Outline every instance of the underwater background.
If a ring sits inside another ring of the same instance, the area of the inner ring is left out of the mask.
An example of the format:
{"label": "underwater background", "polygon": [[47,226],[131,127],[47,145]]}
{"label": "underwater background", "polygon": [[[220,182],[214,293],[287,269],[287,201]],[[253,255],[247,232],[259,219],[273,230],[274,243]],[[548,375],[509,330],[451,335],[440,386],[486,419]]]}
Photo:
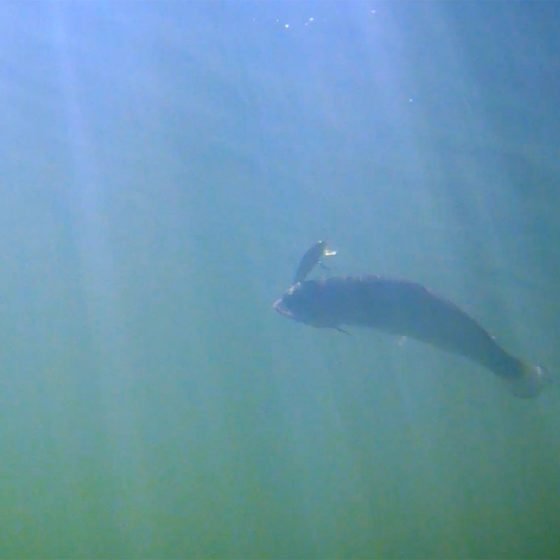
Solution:
{"label": "underwater background", "polygon": [[10,2],[0,7],[0,145],[2,168],[0,207],[0,558],[202,558],[207,559],[560,558],[560,389],[554,383],[535,400],[518,400],[490,371],[415,341],[354,329],[351,336],[294,323],[276,314],[270,305],[289,285],[301,254],[318,239],[326,239],[339,252],[317,276],[373,273],[416,280],[455,302],[485,325],[511,353],[560,373],[560,186],[560,12],[555,2],[230,1],[226,2]]}

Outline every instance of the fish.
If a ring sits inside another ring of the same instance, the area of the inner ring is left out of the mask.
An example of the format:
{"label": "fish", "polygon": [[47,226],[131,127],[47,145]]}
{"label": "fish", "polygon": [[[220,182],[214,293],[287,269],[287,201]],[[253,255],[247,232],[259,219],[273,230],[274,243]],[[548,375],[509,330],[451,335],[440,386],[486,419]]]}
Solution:
{"label": "fish", "polygon": [[316,265],[322,262],[322,258],[336,255],[336,251],[328,249],[326,241],[319,240],[306,251],[301,259],[293,279],[293,284],[304,281]]}
{"label": "fish", "polygon": [[508,352],[472,317],[452,302],[434,293],[419,283],[373,275],[359,276],[336,276],[323,279],[298,281],[273,303],[273,308],[284,317],[318,328],[340,329],[344,326],[366,327],[401,337],[411,338],[448,352],[464,357],[491,371],[509,384],[514,395],[523,399],[538,396],[548,379],[548,370],[542,366],[524,362]]}

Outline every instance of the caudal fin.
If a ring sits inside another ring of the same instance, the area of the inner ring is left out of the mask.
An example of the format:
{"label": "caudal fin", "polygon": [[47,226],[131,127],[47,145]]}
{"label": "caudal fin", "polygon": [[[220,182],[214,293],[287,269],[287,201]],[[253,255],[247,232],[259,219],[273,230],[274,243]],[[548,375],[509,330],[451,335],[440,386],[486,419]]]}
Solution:
{"label": "caudal fin", "polygon": [[512,392],[516,396],[522,398],[532,398],[538,396],[542,389],[550,380],[549,372],[544,367],[536,365],[521,363],[521,375],[515,377],[510,380]]}

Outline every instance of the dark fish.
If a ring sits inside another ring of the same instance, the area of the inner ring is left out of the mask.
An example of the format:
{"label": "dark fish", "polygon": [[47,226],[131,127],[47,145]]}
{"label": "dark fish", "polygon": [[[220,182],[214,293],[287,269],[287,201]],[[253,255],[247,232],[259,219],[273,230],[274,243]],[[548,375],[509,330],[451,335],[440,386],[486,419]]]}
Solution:
{"label": "dark fish", "polygon": [[301,259],[292,283],[303,282],[313,268],[320,262],[323,257],[333,256],[336,255],[336,251],[333,251],[327,248],[327,243],[324,241],[319,241],[308,249]]}
{"label": "dark fish", "polygon": [[506,352],[482,326],[453,303],[434,294],[420,284],[368,275],[360,277],[332,277],[328,279],[297,282],[272,306],[281,314],[294,320],[317,327],[340,328],[343,324],[372,328],[396,335],[410,337],[450,352],[461,355],[487,368],[510,383],[514,394],[520,397],[534,397],[542,390],[547,372],[542,367],[525,363]]}

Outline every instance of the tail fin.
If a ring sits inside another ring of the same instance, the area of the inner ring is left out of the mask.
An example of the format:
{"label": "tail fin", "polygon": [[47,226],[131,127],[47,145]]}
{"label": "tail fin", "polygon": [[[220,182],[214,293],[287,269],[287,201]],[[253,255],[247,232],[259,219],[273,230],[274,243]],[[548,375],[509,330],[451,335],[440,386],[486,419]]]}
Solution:
{"label": "tail fin", "polygon": [[510,380],[511,384],[511,388],[514,395],[521,398],[532,398],[538,396],[544,387],[550,380],[550,374],[544,367],[536,365],[521,363],[521,375],[515,377]]}

